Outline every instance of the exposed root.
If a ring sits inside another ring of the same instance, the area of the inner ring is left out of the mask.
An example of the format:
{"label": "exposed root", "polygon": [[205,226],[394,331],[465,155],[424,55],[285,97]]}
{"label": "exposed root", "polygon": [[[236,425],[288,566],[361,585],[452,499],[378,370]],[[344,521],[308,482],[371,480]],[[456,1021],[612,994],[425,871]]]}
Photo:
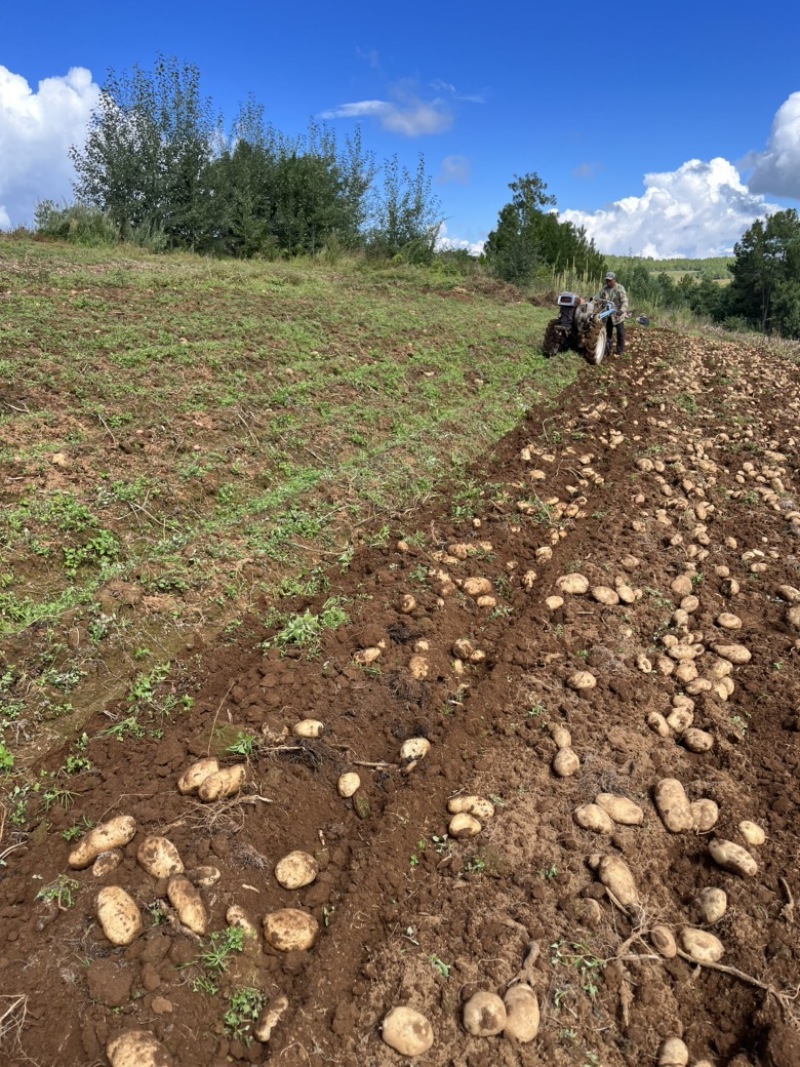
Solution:
{"label": "exposed root", "polygon": [[4,1044],[13,1033],[14,1041],[18,1042],[24,1025],[27,1014],[28,996],[21,994],[20,995],[0,996],[0,1045]]}
{"label": "exposed root", "polygon": [[800,994],[800,986],[795,987],[792,993],[779,992],[770,985],[734,967],[709,961],[699,961],[683,951],[679,949],[678,956],[696,966],[711,969],[729,975],[758,988],[771,995],[776,999],[782,1010],[786,1020],[790,1019],[794,1020],[793,1005]]}

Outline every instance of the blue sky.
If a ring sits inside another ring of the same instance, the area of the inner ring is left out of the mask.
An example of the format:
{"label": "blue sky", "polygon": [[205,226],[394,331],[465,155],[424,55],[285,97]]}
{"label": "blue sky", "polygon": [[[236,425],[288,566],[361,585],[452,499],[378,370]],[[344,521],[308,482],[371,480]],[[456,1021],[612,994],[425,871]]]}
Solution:
{"label": "blue sky", "polygon": [[301,134],[311,118],[325,117],[341,140],[359,124],[364,144],[380,161],[396,153],[412,171],[421,152],[444,215],[446,236],[456,244],[478,246],[495,224],[514,175],[534,171],[546,182],[562,216],[586,226],[602,253],[697,256],[724,254],[759,215],[800,202],[800,21],[789,17],[787,4],[715,4],[627,5],[445,2],[368,3],[194,3],[142,0],[137,5],[42,0],[30,9],[15,4],[3,14],[0,41],[0,228],[31,222],[38,199],[70,199],[69,144],[79,142],[108,69],[151,68],[158,52],[198,66],[204,92],[229,123],[250,93],[262,104],[271,123],[285,134]]}

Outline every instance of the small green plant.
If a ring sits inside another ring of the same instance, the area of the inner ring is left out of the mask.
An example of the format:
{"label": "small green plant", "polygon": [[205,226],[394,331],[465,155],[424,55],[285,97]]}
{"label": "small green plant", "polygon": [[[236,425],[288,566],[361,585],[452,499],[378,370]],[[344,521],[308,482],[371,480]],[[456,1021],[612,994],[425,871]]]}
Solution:
{"label": "small green plant", "polygon": [[486,862],[484,858],[477,854],[464,861],[463,870],[468,873],[479,874],[485,870],[486,866]]}
{"label": "small green plant", "polygon": [[80,884],[62,873],[53,882],[39,890],[35,899],[47,902],[55,902],[59,910],[67,910],[74,904],[74,895]]}
{"label": "small green plant", "polygon": [[239,731],[236,738],[225,750],[228,753],[248,757],[252,756],[256,740],[254,735]]}
{"label": "small green plant", "polygon": [[13,769],[14,763],[14,757],[3,742],[0,741],[0,774],[8,773]]}
{"label": "small green plant", "polygon": [[554,879],[558,873],[558,868],[554,863],[549,866],[541,869],[540,874],[543,879],[548,880]]}
{"label": "small green plant", "polygon": [[216,931],[211,934],[208,946],[200,953],[196,959],[206,971],[215,974],[224,973],[227,969],[229,959],[234,952],[243,952],[245,932],[241,927],[229,927],[222,931]]}
{"label": "small green plant", "polygon": [[124,719],[104,731],[100,736],[114,737],[118,742],[123,742],[127,737],[140,738],[145,735],[145,730],[139,723],[134,715],[130,715]]}
{"label": "small green plant", "polygon": [[66,842],[71,842],[82,835],[94,826],[94,822],[84,815],[80,821],[60,833],[62,837]]}
{"label": "small green plant", "polygon": [[250,1038],[253,1025],[257,1022],[266,998],[261,990],[251,987],[241,987],[233,992],[229,998],[228,1007],[224,1014],[223,1019],[226,1031],[233,1036],[246,1041]]}
{"label": "small green plant", "polygon": [[92,770],[92,764],[90,759],[86,756],[69,754],[66,758],[63,767],[64,771],[69,775],[73,775]]}
{"label": "small green plant", "polygon": [[440,957],[434,953],[429,955],[428,959],[432,966],[445,978],[449,978],[452,965],[449,965],[442,961]]}

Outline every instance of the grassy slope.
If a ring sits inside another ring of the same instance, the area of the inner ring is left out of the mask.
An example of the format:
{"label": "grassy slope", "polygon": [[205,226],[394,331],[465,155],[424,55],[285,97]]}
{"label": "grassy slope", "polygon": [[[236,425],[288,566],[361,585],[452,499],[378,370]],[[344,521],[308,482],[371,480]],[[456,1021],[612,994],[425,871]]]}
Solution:
{"label": "grassy slope", "polygon": [[556,392],[576,373],[577,357],[543,363],[538,347],[550,310],[533,307],[505,288],[408,267],[368,268],[358,263],[233,263],[188,256],[156,257],[133,250],[96,250],[0,239],[0,706],[0,723],[9,752],[48,723],[69,734],[94,704],[158,677],[191,628],[209,632],[237,624],[261,592],[271,599],[303,588],[318,562],[347,561],[360,529],[375,538],[414,531],[413,509],[445,478],[460,480],[459,505],[466,512],[481,487],[469,482],[465,467],[515,424],[534,396]]}

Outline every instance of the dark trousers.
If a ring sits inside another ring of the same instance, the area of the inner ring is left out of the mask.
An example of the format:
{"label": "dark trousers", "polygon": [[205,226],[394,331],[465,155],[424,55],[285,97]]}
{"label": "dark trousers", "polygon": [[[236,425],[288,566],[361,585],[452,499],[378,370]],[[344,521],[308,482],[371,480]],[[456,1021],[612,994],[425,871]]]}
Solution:
{"label": "dark trousers", "polygon": [[625,336],[624,323],[619,323],[615,327],[610,316],[606,323],[609,348],[613,347],[613,331],[616,330],[616,354],[623,354],[624,350]]}

